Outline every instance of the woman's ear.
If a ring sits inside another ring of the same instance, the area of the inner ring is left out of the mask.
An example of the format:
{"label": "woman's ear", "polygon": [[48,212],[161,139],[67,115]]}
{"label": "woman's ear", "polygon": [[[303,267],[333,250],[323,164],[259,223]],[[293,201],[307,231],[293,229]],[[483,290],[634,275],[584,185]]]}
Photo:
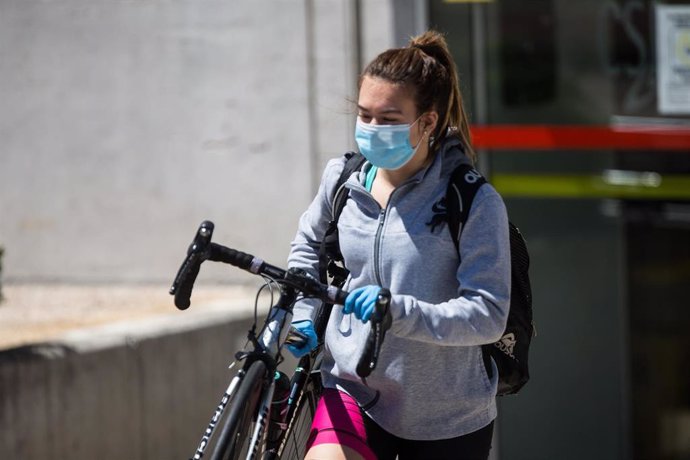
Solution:
{"label": "woman's ear", "polygon": [[433,133],[436,128],[439,118],[437,111],[430,111],[422,115],[420,122],[424,132]]}

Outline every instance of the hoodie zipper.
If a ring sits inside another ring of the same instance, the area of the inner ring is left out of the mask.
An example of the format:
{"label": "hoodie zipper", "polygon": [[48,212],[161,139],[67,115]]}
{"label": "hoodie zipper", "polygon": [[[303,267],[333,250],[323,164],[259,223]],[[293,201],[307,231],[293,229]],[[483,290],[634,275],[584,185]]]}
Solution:
{"label": "hoodie zipper", "polygon": [[[378,226],[375,238],[374,253],[374,273],[376,282],[380,287],[382,284],[379,265],[380,261],[379,252],[380,248],[381,238],[385,221],[387,207],[380,210],[379,217]],[[390,197],[389,200],[390,203]]]}
{"label": "hoodie zipper", "polygon": [[421,181],[417,180],[417,181],[410,182],[403,184],[391,192],[386,207],[381,209],[379,214],[377,231],[375,236],[374,255],[374,274],[376,282],[379,286],[383,286],[380,271],[380,248],[383,235],[383,230],[386,219],[388,209],[394,197],[398,191],[407,186],[419,183]]}

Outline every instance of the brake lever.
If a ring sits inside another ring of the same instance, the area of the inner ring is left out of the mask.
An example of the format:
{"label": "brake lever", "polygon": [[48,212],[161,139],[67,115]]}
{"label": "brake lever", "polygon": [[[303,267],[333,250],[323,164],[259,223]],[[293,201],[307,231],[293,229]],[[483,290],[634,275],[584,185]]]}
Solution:
{"label": "brake lever", "polygon": [[201,224],[194,238],[187,251],[187,256],[180,267],[171,287],[169,293],[175,296],[175,305],[180,309],[185,309],[189,307],[191,295],[194,283],[199,272],[201,263],[208,259],[210,255],[210,244],[214,228],[214,224],[208,220],[201,223]]}
{"label": "brake lever", "polygon": [[381,347],[384,340],[386,332],[392,325],[392,318],[389,309],[391,298],[391,294],[389,290],[385,288],[381,288],[376,301],[374,314],[371,319],[371,330],[367,339],[364,351],[357,365],[356,370],[357,374],[363,379],[369,376],[375,368],[377,364]]}
{"label": "brake lever", "polygon": [[297,348],[301,348],[303,346],[308,342],[309,338],[307,335],[301,332],[295,328],[291,326],[289,330],[286,338],[284,343],[288,345],[293,345]]}

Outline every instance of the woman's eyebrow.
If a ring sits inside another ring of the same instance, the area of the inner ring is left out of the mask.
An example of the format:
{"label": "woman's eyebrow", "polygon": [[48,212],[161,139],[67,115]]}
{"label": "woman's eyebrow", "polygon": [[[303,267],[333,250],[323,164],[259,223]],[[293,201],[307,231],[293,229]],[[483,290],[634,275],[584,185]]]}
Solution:
{"label": "woman's eyebrow", "polygon": [[[394,107],[390,107],[392,108],[387,108],[380,111],[380,113],[385,114],[392,114],[390,113],[398,114],[402,114],[401,110]],[[358,104],[358,109],[364,112],[369,112],[370,110]]]}

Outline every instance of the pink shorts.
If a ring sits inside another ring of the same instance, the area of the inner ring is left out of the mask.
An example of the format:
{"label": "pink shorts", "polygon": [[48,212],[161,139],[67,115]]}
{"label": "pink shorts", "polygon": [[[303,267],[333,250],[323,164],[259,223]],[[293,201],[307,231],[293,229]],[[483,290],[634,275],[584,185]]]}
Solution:
{"label": "pink shorts", "polygon": [[312,424],[310,436],[307,445],[307,450],[313,446],[320,444],[338,444],[346,446],[356,451],[366,460],[376,460],[376,456],[368,446],[364,421],[360,407],[352,397],[345,393],[335,389],[325,388],[317,407]]}

